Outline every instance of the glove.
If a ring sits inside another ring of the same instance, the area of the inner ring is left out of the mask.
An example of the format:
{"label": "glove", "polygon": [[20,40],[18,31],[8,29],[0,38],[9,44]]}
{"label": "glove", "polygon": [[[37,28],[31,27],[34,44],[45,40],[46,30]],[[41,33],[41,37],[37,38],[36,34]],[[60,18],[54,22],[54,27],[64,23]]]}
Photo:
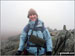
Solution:
{"label": "glove", "polygon": [[52,52],[50,51],[45,53],[47,54],[45,55],[52,55]]}
{"label": "glove", "polygon": [[15,55],[21,55],[22,51],[17,51]]}

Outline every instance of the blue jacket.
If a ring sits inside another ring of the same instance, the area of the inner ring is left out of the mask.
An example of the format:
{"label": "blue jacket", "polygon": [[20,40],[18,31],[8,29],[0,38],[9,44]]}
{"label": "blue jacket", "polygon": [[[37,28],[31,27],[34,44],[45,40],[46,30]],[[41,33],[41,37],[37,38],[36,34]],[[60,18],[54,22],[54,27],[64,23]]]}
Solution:
{"label": "blue jacket", "polygon": [[[52,51],[52,39],[48,30],[45,28],[43,31],[43,32],[39,30],[35,31],[33,31],[33,35],[37,36],[38,34],[38,38],[39,37],[46,40],[46,43],[47,51]],[[25,31],[28,29],[26,25],[26,28],[25,26],[20,36],[20,41],[18,50],[23,51],[24,48],[26,48],[26,50],[30,53],[34,54],[35,56],[37,53],[37,47],[26,47],[24,46],[25,44],[27,32]],[[32,29],[34,26],[35,22],[31,21],[29,21],[28,25],[29,23],[30,27],[28,34],[28,39],[30,34],[31,36]],[[42,22],[43,23],[42,21],[38,20],[38,25],[37,23],[36,28],[42,27],[43,26]],[[45,53],[45,49],[41,47],[41,51],[40,49],[39,54],[40,55]],[[34,43],[29,42],[30,45],[34,45]]]}

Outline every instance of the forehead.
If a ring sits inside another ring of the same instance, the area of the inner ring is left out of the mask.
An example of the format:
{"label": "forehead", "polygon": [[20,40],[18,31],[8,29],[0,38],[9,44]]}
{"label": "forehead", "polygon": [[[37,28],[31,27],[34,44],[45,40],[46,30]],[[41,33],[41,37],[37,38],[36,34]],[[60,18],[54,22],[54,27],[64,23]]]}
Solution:
{"label": "forehead", "polygon": [[34,16],[38,16],[34,14],[30,15],[28,16],[32,16],[33,15]]}
{"label": "forehead", "polygon": [[36,13],[31,13],[28,15],[36,15]]}

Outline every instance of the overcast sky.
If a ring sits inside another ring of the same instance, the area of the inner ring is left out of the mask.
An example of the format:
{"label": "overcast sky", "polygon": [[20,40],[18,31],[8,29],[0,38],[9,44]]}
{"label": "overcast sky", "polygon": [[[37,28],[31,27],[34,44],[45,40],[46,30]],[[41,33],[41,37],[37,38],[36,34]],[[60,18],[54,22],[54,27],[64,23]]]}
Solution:
{"label": "overcast sky", "polygon": [[67,27],[67,29],[73,29],[74,27],[74,1],[1,1],[1,33],[5,34],[3,33],[14,32],[18,33],[16,32],[20,33],[24,27],[28,22],[28,18],[27,17],[28,11],[30,8],[34,8],[37,12],[39,16],[39,19],[43,21],[46,27],[51,27],[49,28],[55,29],[55,28],[59,30],[62,29],[63,25],[66,25]]}

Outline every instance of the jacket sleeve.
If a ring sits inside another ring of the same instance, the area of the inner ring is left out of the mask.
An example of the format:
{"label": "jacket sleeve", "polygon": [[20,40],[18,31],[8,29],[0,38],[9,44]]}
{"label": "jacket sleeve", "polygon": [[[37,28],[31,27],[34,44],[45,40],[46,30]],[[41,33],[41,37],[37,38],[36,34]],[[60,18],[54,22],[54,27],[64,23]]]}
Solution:
{"label": "jacket sleeve", "polygon": [[18,50],[23,51],[23,50],[25,46],[23,45],[25,45],[26,37],[27,33],[26,32],[28,29],[27,25],[26,28],[25,26],[20,36],[20,41]]}
{"label": "jacket sleeve", "polygon": [[53,49],[52,44],[52,39],[50,34],[48,30],[49,29],[45,29],[43,33],[44,37],[44,38],[46,41],[47,52],[50,51],[52,51],[52,47]]}
{"label": "jacket sleeve", "polygon": [[20,41],[18,50],[23,51],[26,38],[26,33],[23,31],[25,30],[23,30],[20,36]]}

